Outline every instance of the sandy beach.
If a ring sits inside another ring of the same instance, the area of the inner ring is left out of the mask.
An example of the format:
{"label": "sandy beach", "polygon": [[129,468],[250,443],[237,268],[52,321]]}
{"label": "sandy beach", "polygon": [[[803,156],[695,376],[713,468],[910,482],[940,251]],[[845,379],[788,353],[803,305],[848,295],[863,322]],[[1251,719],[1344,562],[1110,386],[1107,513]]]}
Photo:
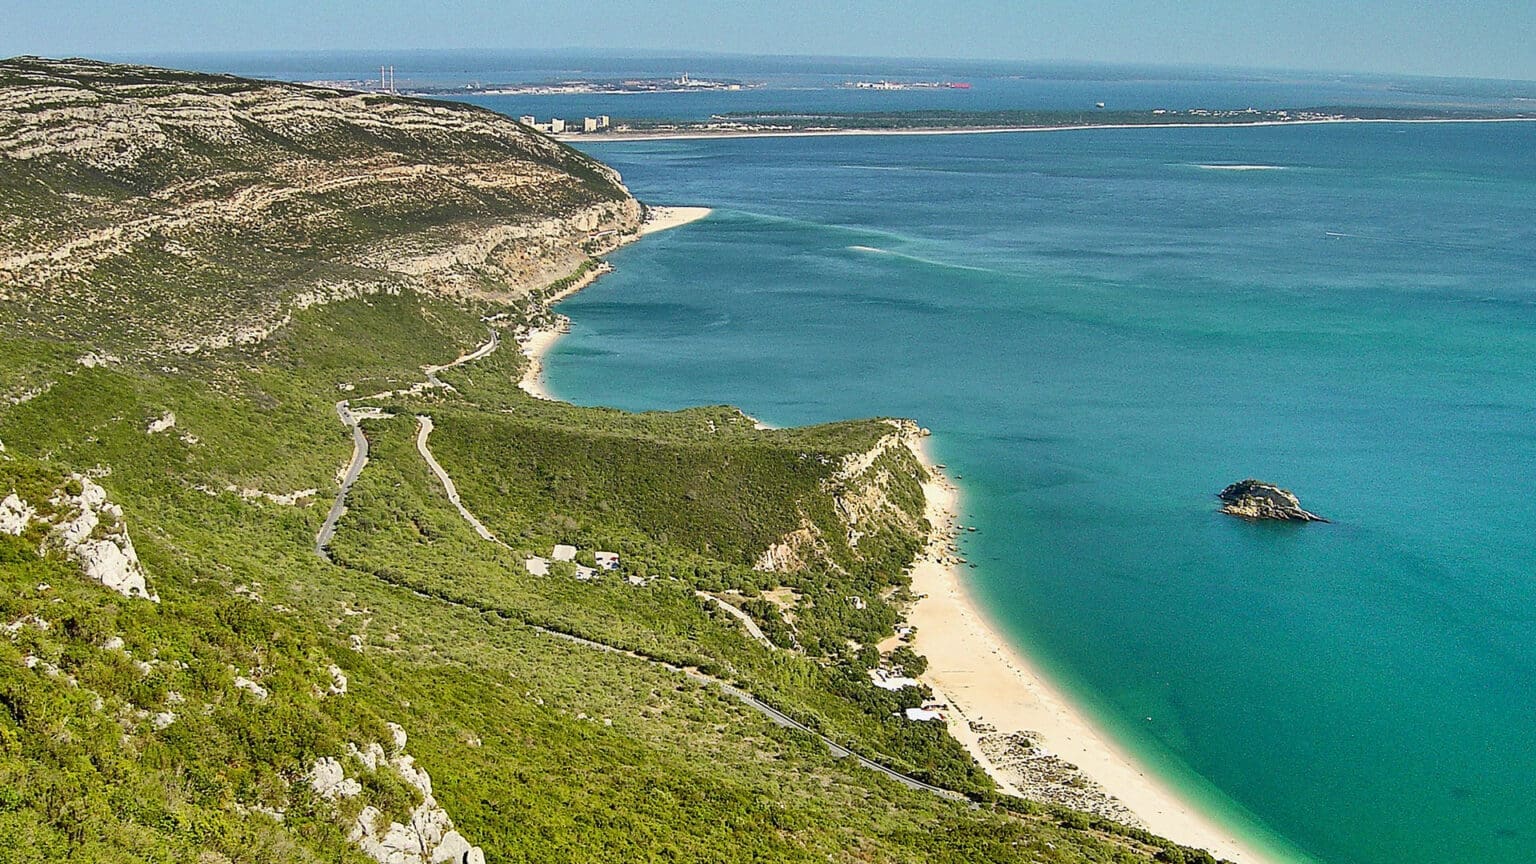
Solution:
{"label": "sandy beach", "polygon": [[[1111,741],[1050,684],[1049,680],[993,630],[966,591],[953,544],[959,501],[958,491],[936,467],[920,440],[911,445],[933,476],[924,486],[928,518],[936,530],[928,550],[914,567],[912,592],[920,598],[907,618],[917,629],[913,648],[928,659],[928,671],[921,677],[950,708],[949,728],[1006,792],[1054,800],[1139,823],[1155,833],[1242,864],[1266,864],[1279,860],[1260,852],[1188,803]],[[1086,791],[1070,783],[1053,782],[1068,762],[1100,788]],[[1018,736],[1026,737],[1035,749],[1032,757],[1019,759]]]}
{"label": "sandy beach", "polygon": [[[548,400],[555,399],[546,389],[543,373],[543,358],[568,330],[568,319],[555,314],[551,326],[530,329],[519,340],[520,349],[529,360],[519,384],[520,388],[537,398]],[[712,208],[687,206],[653,206],[648,208],[645,219],[640,225],[636,238],[685,225],[710,215]],[[583,289],[611,270],[611,266],[605,264],[588,271],[580,278],[550,298],[547,303],[551,306]]]}

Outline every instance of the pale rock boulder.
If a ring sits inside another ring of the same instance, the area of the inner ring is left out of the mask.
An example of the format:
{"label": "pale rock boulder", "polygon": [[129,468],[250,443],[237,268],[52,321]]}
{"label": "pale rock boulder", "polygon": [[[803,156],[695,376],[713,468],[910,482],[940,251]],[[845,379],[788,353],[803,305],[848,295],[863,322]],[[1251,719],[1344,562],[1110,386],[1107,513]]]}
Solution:
{"label": "pale rock boulder", "polygon": [[244,690],[250,693],[259,700],[265,700],[269,695],[267,690],[261,685],[255,681],[243,676],[237,676],[234,680],[234,686],[238,689]]}
{"label": "pale rock boulder", "polygon": [[108,500],[106,491],[87,475],[73,474],[70,478],[79,483],[82,491],[73,496],[61,489],[50,502],[64,517],[64,521],[56,523],[49,539],[67,554],[78,561],[88,577],[126,596],[158,601],[158,597],[148,590],[143,570],[126,527],[122,507]]}
{"label": "pale rock boulder", "polygon": [[[380,864],[485,864],[483,849],[473,845],[455,829],[452,820],[433,795],[431,778],[426,770],[417,766],[413,757],[404,750],[407,740],[404,728],[389,722],[394,753],[389,753],[376,741],[362,748],[349,744],[349,752],[371,770],[392,770],[421,793],[422,801],[413,810],[405,823],[390,821],[386,826],[382,812],[371,805],[364,807],[349,832],[349,839]],[[319,760],[309,774],[310,783],[322,797],[343,797],[339,791],[330,796],[320,790],[361,789],[357,781],[345,778],[343,765],[336,759]]]}
{"label": "pale rock boulder", "polygon": [[155,434],[167,431],[175,427],[176,423],[176,417],[174,412],[167,411],[158,419],[151,421],[147,427],[147,434]]}
{"label": "pale rock boulder", "polygon": [[346,778],[343,767],[339,761],[332,757],[321,757],[305,776],[315,794],[322,798],[333,801],[339,798],[349,798],[361,794],[362,788],[358,780]]}
{"label": "pale rock boulder", "polygon": [[331,695],[342,695],[346,694],[348,687],[348,681],[347,677],[341,668],[333,664],[328,666],[328,672],[333,682],[327,687],[327,693]]}
{"label": "pale rock boulder", "polygon": [[0,532],[16,536],[20,536],[36,515],[35,509],[13,492],[0,502]]}

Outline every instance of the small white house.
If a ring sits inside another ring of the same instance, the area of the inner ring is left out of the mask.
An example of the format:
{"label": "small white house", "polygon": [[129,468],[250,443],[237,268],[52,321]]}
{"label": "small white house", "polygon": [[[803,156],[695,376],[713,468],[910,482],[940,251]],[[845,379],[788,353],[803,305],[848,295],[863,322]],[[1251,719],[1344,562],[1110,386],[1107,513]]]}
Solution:
{"label": "small white house", "polygon": [[878,687],[892,691],[896,691],[906,688],[920,686],[920,682],[910,677],[897,676],[885,669],[871,669],[869,673],[873,683]]}
{"label": "small white house", "polygon": [[594,553],[595,563],[599,568],[607,570],[615,570],[619,568],[620,564],[620,557],[617,553],[602,551],[598,551]]}
{"label": "small white house", "polygon": [[552,554],[553,561],[574,561],[577,553],[576,547],[564,544],[558,544],[553,547]]}
{"label": "small white house", "polygon": [[541,557],[530,557],[525,559],[525,568],[530,575],[539,576],[545,576],[549,575],[549,561]]}
{"label": "small white house", "polygon": [[593,568],[578,565],[576,568],[576,578],[581,581],[590,581],[596,579],[598,574],[597,570]]}
{"label": "small white house", "polygon": [[941,713],[935,710],[914,707],[905,709],[905,718],[911,721],[924,722],[943,721],[944,717]]}

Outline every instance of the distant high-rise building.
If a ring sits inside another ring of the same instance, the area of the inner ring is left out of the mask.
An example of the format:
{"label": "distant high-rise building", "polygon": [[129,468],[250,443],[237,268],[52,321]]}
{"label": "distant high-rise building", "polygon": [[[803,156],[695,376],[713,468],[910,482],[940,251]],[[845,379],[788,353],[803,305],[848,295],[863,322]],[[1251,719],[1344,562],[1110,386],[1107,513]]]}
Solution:
{"label": "distant high-rise building", "polygon": [[597,132],[600,127],[598,118],[586,117],[583,120],[582,132],[587,133]]}
{"label": "distant high-rise building", "polygon": [[564,132],[566,129],[566,122],[560,118],[551,118],[549,126],[551,134],[558,134]]}
{"label": "distant high-rise building", "polygon": [[536,125],[537,121],[535,115],[523,115],[518,118],[518,120],[521,124],[532,127]]}

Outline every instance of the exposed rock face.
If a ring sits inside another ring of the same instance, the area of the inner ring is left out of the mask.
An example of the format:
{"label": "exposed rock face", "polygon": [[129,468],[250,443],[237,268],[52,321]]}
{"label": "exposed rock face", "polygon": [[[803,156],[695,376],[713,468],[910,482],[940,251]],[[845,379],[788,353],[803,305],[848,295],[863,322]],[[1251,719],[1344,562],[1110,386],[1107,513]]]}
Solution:
{"label": "exposed rock face", "polygon": [[[0,300],[20,301],[24,318],[91,343],[107,341],[125,356],[198,351],[258,343],[285,324],[295,309],[352,297],[417,290],[452,295],[521,296],[543,288],[639,229],[642,210],[611,168],[496,113],[464,104],[87,61],[15,58],[0,61],[0,176],[10,205],[0,217]],[[101,193],[58,195],[56,185],[78,188],[80,175],[94,177]]]}
{"label": "exposed rock face", "polygon": [[48,501],[50,513],[47,517],[40,516],[37,509],[13,493],[0,502],[0,530],[19,536],[34,519],[51,525],[45,545],[55,548],[79,562],[86,576],[126,596],[159,601],[148,589],[144,573],[128,532],[121,506],[109,501],[106,491],[87,476],[75,474],[69,478],[81,490],[76,494],[68,488],[58,489]]}
{"label": "exposed rock face", "polygon": [[[866,450],[844,456],[832,474],[822,482],[822,489],[829,494],[842,531],[842,540],[855,557],[862,538],[881,531],[894,531],[914,536],[922,535],[921,514],[905,510],[892,495],[892,489],[906,473],[898,461],[895,472],[887,458],[910,459],[907,442],[921,436],[920,428],[912,421],[891,419],[886,421],[893,429]],[[818,560],[835,568],[842,566],[833,559],[833,551],[826,533],[804,515],[799,526],[762,551],[754,564],[754,569],[767,572],[796,572]]]}
{"label": "exposed rock face", "polygon": [[1288,490],[1254,479],[1246,479],[1230,485],[1217,494],[1223,503],[1222,512],[1243,518],[1294,521],[1312,521],[1327,522],[1328,520],[1307,511],[1301,507],[1296,496]]}
{"label": "exposed rock face", "polygon": [[0,532],[18,536],[22,534],[34,516],[37,511],[13,493],[0,502]]}
{"label": "exposed rock face", "polygon": [[[371,771],[392,770],[421,794],[422,800],[409,815],[408,824],[394,821],[385,822],[382,811],[371,805],[364,806],[354,823],[348,837],[379,864],[485,864],[484,852],[471,844],[454,828],[453,821],[433,796],[431,778],[404,749],[407,741],[406,733],[399,725],[390,723],[393,747],[389,754],[378,742],[363,748],[348,744],[349,754]],[[358,780],[347,778],[341,760],[325,757],[318,760],[305,777],[320,798],[333,801],[360,795],[364,789]]]}

